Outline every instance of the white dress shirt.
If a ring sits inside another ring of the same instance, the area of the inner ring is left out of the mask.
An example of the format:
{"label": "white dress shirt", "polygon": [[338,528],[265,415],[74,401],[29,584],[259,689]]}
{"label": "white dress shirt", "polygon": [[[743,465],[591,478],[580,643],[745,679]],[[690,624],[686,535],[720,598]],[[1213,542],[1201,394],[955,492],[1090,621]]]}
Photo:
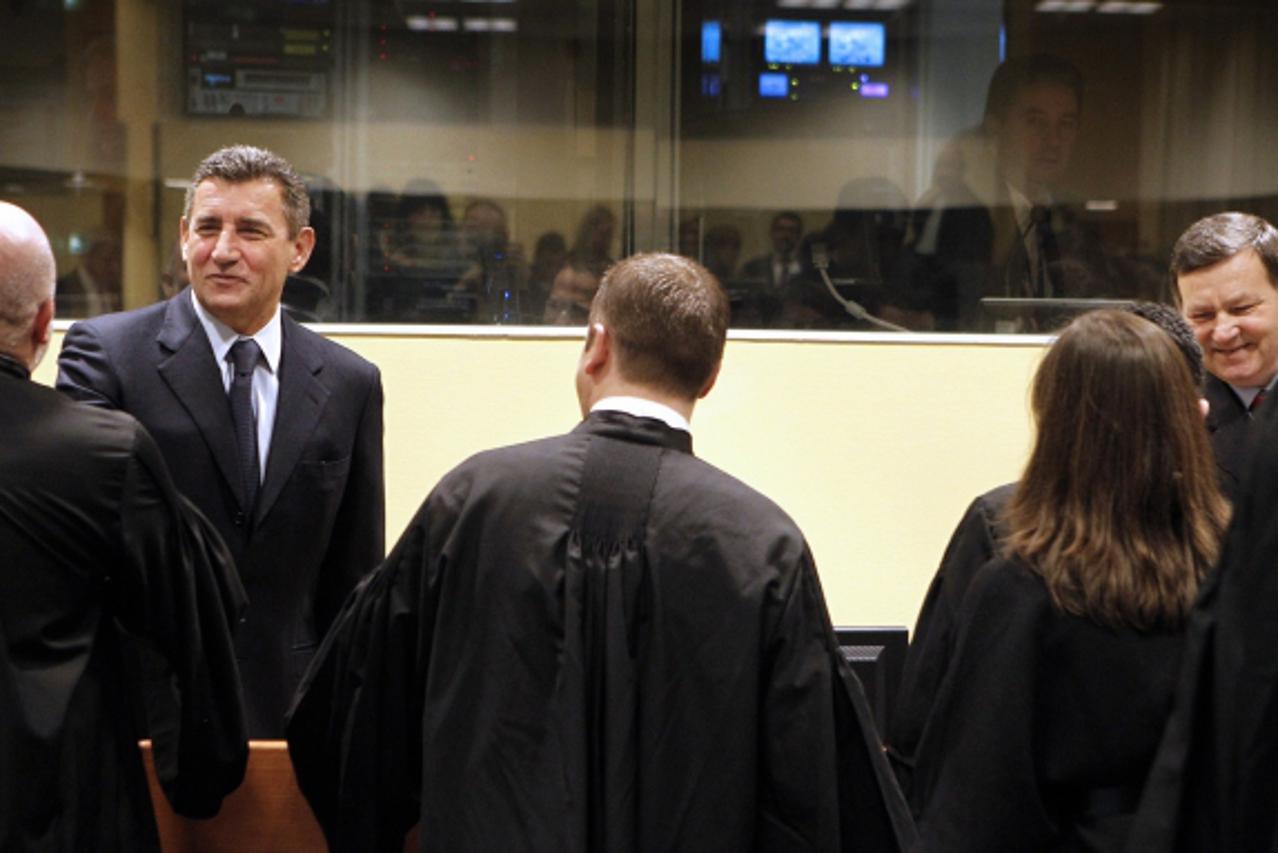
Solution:
{"label": "white dress shirt", "polygon": [[190,295],[198,318],[206,333],[216,362],[220,367],[225,391],[229,392],[234,372],[233,366],[226,358],[232,345],[241,338],[250,338],[256,341],[263,354],[254,371],[252,382],[252,404],[257,429],[260,476],[264,479],[277,407],[279,388],[278,372],[282,348],[281,310],[278,304],[270,321],[253,336],[242,336],[208,313],[196,297],[193,288]]}
{"label": "white dress shirt", "polygon": [[661,403],[643,398],[630,396],[611,396],[600,399],[591,408],[591,412],[602,411],[618,411],[638,417],[644,417],[660,420],[672,428],[691,433],[690,424],[686,418],[674,409]]}

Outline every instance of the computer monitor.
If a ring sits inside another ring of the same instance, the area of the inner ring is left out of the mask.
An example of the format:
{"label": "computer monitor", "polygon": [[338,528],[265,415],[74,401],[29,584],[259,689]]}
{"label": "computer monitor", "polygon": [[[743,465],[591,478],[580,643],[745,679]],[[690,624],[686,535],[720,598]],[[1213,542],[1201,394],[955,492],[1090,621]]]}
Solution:
{"label": "computer monitor", "polygon": [[902,674],[908,641],[908,629],[900,626],[874,627],[836,627],[835,631],[842,653],[862,683],[880,734],[885,732]]}
{"label": "computer monitor", "polygon": [[701,59],[703,64],[716,64],[720,62],[722,54],[722,27],[720,22],[716,20],[702,21],[701,38]]}
{"label": "computer monitor", "polygon": [[789,75],[779,72],[761,72],[758,78],[758,92],[760,97],[767,98],[788,98],[790,91]]}
{"label": "computer monitor", "polygon": [[886,29],[884,23],[852,21],[831,21],[828,26],[829,47],[828,52],[828,60],[831,65],[858,67],[882,67],[886,60]]}
{"label": "computer monitor", "polygon": [[821,62],[821,44],[822,28],[820,22],[777,19],[765,20],[764,43],[764,58],[767,63],[775,65],[815,65]]}
{"label": "computer monitor", "polygon": [[1126,308],[1132,304],[1131,300],[1094,298],[1043,297],[984,297],[979,301],[987,314],[994,319],[995,331],[1014,331],[1030,329],[1049,332],[1062,328],[1075,317],[1088,311],[1105,308]]}

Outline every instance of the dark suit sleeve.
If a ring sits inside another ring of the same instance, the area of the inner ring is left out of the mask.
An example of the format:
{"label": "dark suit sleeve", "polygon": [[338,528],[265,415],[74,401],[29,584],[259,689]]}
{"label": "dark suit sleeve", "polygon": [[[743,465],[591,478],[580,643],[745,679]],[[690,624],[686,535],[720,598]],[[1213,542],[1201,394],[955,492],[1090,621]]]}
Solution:
{"label": "dark suit sleeve", "polygon": [[367,386],[357,433],[353,444],[351,464],[342,501],[334,521],[332,537],[319,574],[315,618],[316,628],[321,633],[326,631],[349,594],[359,581],[381,561],[385,553],[385,512],[383,438],[383,392],[379,372],[373,367],[371,379]]}
{"label": "dark suit sleeve", "polygon": [[123,554],[118,571],[108,580],[108,597],[117,622],[142,643],[145,696],[158,778],[175,811],[195,818],[215,815],[224,796],[237,787],[243,776],[247,752],[240,686],[231,632],[246,602],[231,558],[216,532],[198,510],[175,491],[159,452],[148,434],[138,425],[122,493],[120,524]]}
{"label": "dark suit sleeve", "polygon": [[116,409],[122,407],[122,388],[111,359],[93,324],[81,322],[72,325],[65,335],[58,361],[57,389],[75,400],[106,408]]}

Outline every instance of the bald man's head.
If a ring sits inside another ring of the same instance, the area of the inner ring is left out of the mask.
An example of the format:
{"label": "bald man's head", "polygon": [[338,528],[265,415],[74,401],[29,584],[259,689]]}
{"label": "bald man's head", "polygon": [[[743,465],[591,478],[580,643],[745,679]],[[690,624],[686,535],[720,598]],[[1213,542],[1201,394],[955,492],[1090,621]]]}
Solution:
{"label": "bald man's head", "polygon": [[55,277],[56,273],[54,258],[48,239],[40,225],[22,208],[6,202],[0,202],[0,350],[32,367],[43,353],[43,346],[48,340],[48,326],[52,316]]}

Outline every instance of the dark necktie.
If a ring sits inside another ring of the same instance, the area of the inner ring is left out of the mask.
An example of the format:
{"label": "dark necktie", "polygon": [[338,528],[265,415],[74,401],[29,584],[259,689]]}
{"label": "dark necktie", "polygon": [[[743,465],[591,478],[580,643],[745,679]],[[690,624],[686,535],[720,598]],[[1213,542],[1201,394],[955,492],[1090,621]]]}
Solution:
{"label": "dark necktie", "polygon": [[1043,205],[1033,205],[1030,216],[1033,225],[1037,242],[1039,274],[1034,275],[1034,295],[1043,297],[1059,295],[1058,279],[1060,272],[1060,253],[1057,239],[1052,227],[1051,208]]}
{"label": "dark necktie", "polygon": [[1249,413],[1253,415],[1257,412],[1267,394],[1267,389],[1262,388],[1254,397],[1248,409]]}
{"label": "dark necktie", "polygon": [[226,357],[233,365],[233,375],[228,395],[239,453],[240,467],[244,485],[245,513],[251,517],[260,483],[260,472],[256,424],[252,406],[252,380],[255,368],[262,354],[259,345],[252,339],[240,339],[233,344]]}

